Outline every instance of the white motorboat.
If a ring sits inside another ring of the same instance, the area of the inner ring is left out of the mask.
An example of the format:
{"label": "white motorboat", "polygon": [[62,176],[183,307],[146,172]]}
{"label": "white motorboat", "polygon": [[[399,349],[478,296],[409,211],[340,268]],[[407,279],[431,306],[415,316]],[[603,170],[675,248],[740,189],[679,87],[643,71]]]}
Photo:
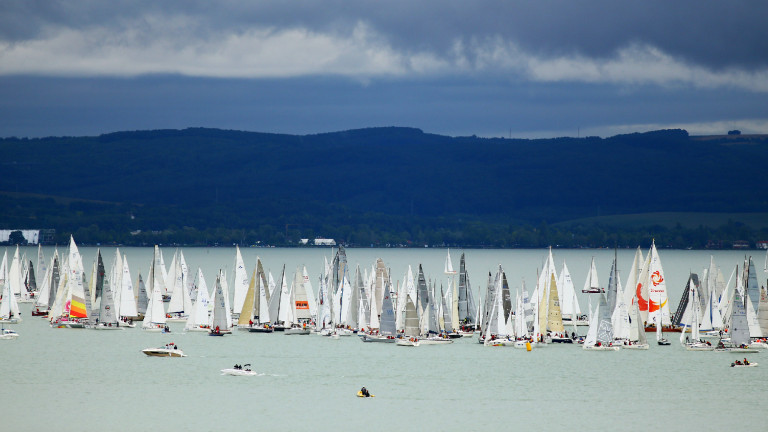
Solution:
{"label": "white motorboat", "polygon": [[10,340],[18,338],[19,334],[14,331],[14,330],[2,328],[2,334],[0,334],[0,339],[5,340]]}
{"label": "white motorboat", "polygon": [[250,369],[250,364],[246,364],[242,366],[236,365],[233,368],[221,369],[222,375],[241,376],[257,376],[262,375],[257,372]]}
{"label": "white motorboat", "polygon": [[147,356],[166,357],[186,357],[182,350],[174,343],[170,343],[162,347],[154,348],[148,348],[141,351]]}

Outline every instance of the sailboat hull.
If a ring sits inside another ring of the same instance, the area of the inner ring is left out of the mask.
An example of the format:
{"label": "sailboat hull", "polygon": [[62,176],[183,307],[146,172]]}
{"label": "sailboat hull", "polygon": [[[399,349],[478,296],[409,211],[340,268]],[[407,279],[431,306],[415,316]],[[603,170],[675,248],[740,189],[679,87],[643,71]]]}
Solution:
{"label": "sailboat hull", "polygon": [[127,327],[123,326],[113,325],[110,325],[99,324],[94,327],[97,330],[123,330]]}
{"label": "sailboat hull", "polygon": [[391,343],[395,343],[397,339],[393,336],[373,335],[364,334],[360,335],[359,333],[360,339],[364,342],[368,342]]}
{"label": "sailboat hull", "polygon": [[617,346],[608,346],[604,345],[600,346],[591,346],[585,345],[584,344],[583,349],[587,351],[619,351],[621,347]]}

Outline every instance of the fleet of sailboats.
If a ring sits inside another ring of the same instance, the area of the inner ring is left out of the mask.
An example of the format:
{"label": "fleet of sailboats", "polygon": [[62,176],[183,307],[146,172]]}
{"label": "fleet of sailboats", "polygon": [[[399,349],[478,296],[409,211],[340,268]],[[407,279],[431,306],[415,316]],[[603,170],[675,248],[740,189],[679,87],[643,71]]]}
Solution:
{"label": "fleet of sailboats", "polygon": [[[211,292],[200,267],[190,277],[182,251],[177,250],[166,270],[161,250],[156,246],[146,279],[139,273],[134,284],[126,255],[116,249],[109,269],[98,250],[93,266],[86,271],[73,237],[64,255],[55,250],[47,260],[39,248],[36,264],[27,261],[18,248],[0,264],[0,323],[15,324],[21,321],[19,302],[30,300],[36,315],[46,316],[53,328],[126,329],[140,320],[145,331],[169,331],[168,322],[182,321],[186,332],[202,331],[215,336],[230,334],[234,328],[256,332],[283,331],[286,335],[316,333],[334,338],[357,334],[363,342],[381,342],[412,347],[453,343],[454,338],[476,335],[484,346],[512,346],[529,350],[555,343],[579,343],[589,351],[648,350],[646,331],[657,333],[657,343],[666,344],[665,332],[680,331],[680,344],[689,351],[750,352],[768,348],[763,337],[768,334],[768,290],[759,286],[755,263],[749,256],[727,281],[712,258],[701,279],[691,272],[675,315],[671,316],[665,276],[655,242],[645,254],[638,248],[623,286],[615,256],[605,289],[599,285],[594,257],[583,288],[590,305],[584,315],[566,262],[557,270],[552,249],[546,254],[533,291],[527,291],[524,280],[512,287],[502,266],[489,275],[484,296],[473,293],[464,252],[455,271],[449,250],[446,254],[442,278],[429,278],[421,264],[415,272],[409,267],[401,280],[393,282],[390,271],[381,259],[368,266],[348,267],[345,248],[339,246],[329,264],[327,257],[315,291],[305,265],[297,267],[290,278],[285,268],[275,280],[259,259],[249,275],[240,248],[235,248],[234,271],[228,283],[226,271],[219,270]],[[2,339],[14,339],[19,335],[4,327]]]}

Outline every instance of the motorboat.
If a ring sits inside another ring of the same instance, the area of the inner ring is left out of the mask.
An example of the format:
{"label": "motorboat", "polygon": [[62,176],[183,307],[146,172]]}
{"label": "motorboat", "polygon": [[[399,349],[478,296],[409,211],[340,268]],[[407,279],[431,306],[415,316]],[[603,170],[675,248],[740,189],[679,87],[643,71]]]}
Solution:
{"label": "motorboat", "polygon": [[182,350],[178,348],[176,344],[172,342],[162,347],[154,348],[148,348],[141,351],[147,356],[164,357],[186,357]]}

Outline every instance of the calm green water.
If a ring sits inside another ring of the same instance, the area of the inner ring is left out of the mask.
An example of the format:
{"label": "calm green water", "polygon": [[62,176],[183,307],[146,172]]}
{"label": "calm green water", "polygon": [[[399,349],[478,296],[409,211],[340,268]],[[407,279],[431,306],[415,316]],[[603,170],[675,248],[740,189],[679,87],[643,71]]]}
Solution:
{"label": "calm green water", "polygon": [[[22,305],[24,322],[13,327],[22,335],[16,341],[0,341],[0,415],[3,430],[72,430],[83,431],[167,429],[204,431],[243,430],[465,430],[683,430],[732,430],[736,424],[759,429],[764,423],[763,407],[768,381],[768,353],[750,354],[749,359],[762,364],[756,368],[731,369],[729,365],[736,355],[708,352],[687,352],[675,343],[668,347],[653,346],[647,351],[586,352],[575,346],[553,346],[528,352],[509,348],[486,348],[467,338],[446,346],[398,347],[386,344],[363,344],[356,336],[335,340],[314,335],[292,336],[238,332],[220,339],[181,331],[183,324],[170,323],[173,333],[166,335],[131,329],[114,332],[49,328],[45,320],[29,316],[30,305]],[[467,260],[473,287],[485,287],[487,273],[502,263],[513,289],[523,277],[531,290],[546,250],[467,250]],[[446,250],[430,249],[348,249],[349,265],[369,266],[380,256],[392,270],[394,279],[401,279],[408,266],[423,263],[427,276],[447,281],[442,273]],[[290,275],[297,265],[307,265],[315,289],[325,256],[331,259],[331,249],[243,249],[247,268],[252,269],[258,254],[277,279],[284,263]],[[710,261],[708,251],[660,251],[674,310],[690,271],[701,273]],[[601,277],[607,282],[613,250],[556,250],[558,269],[565,258],[579,292],[593,255]],[[217,268],[232,269],[235,249],[184,249],[190,268],[201,266],[211,287]],[[173,341],[189,355],[183,359],[147,358],[140,350]],[[138,271],[146,274],[153,250],[125,248],[134,278]],[[733,267],[743,261],[744,252],[715,252],[715,259],[727,279]],[[220,369],[247,362],[264,375],[256,377],[221,376]],[[620,269],[627,274],[634,251],[619,251]],[[360,400],[354,393],[365,385],[377,398]],[[86,267],[95,255],[95,248],[80,248]],[[766,252],[751,251],[761,271]],[[109,264],[115,249],[101,250]],[[451,251],[456,269],[461,251]],[[163,249],[168,265],[174,249]],[[587,295],[580,295],[583,309]]]}

